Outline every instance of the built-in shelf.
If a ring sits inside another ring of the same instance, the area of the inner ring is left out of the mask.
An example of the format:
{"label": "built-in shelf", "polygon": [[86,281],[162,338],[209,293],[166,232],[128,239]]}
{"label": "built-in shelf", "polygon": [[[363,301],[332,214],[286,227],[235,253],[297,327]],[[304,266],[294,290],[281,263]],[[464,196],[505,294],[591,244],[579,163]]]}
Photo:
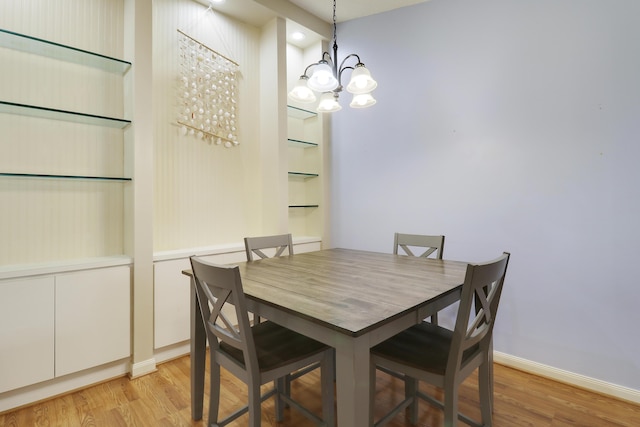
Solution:
{"label": "built-in shelf", "polygon": [[85,124],[118,128],[123,129],[131,124],[130,120],[109,117],[49,108],[45,107],[1,101],[0,102],[0,113],[4,113],[21,115],[47,119],[60,120]]}
{"label": "built-in shelf", "polygon": [[290,205],[287,207],[292,208],[317,208],[320,206],[316,204],[305,204],[303,205]]}
{"label": "built-in shelf", "polygon": [[0,29],[0,46],[28,53],[34,54],[91,67],[100,69],[105,71],[124,74],[131,66],[129,62],[69,46],[13,32],[6,30]]}
{"label": "built-in shelf", "polygon": [[86,180],[111,181],[119,181],[121,182],[132,181],[132,178],[120,177],[87,176],[83,175],[70,175],[48,174],[17,173],[0,172],[0,177],[30,178],[53,179],[63,179]]}
{"label": "built-in shelf", "polygon": [[291,117],[299,119],[306,119],[317,116],[317,112],[315,112],[307,110],[301,108],[288,105],[288,115]]}
{"label": "built-in shelf", "polygon": [[287,175],[291,178],[300,178],[305,179],[318,177],[320,175],[313,173],[293,172],[289,171]]}
{"label": "built-in shelf", "polygon": [[289,145],[293,147],[304,148],[311,148],[318,147],[318,144],[316,143],[305,141],[294,139],[289,138],[288,141]]}

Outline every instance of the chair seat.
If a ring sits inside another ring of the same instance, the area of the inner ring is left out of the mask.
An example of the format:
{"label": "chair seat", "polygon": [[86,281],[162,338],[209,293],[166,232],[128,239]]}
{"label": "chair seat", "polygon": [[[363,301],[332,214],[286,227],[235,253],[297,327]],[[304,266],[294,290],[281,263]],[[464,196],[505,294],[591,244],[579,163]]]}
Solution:
{"label": "chair seat", "polygon": [[[383,357],[389,360],[424,371],[444,376],[446,369],[453,335],[453,331],[428,322],[422,322],[381,343],[371,349],[372,354]],[[463,352],[462,365],[478,351],[480,346],[476,345]]]}
{"label": "chair seat", "polygon": [[[329,348],[324,344],[290,330],[270,321],[266,321],[258,324],[251,327],[256,349],[259,367],[261,371],[270,370],[284,366],[325,350]],[[226,343],[221,342],[219,348],[244,366],[244,360],[242,351]]]}

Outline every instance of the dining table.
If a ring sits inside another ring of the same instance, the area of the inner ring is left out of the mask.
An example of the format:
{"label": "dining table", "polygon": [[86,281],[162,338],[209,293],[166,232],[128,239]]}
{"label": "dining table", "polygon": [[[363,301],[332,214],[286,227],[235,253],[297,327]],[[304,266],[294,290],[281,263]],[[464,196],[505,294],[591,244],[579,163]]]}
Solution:
{"label": "dining table", "polygon": [[[249,310],[255,314],[333,347],[336,355],[336,383],[337,425],[341,427],[362,427],[370,425],[370,348],[459,300],[467,266],[466,262],[406,256],[351,249],[334,248],[311,252],[238,263]],[[192,271],[186,270],[182,272],[191,277],[191,369],[192,419],[202,419],[206,350],[206,334],[201,316]]]}

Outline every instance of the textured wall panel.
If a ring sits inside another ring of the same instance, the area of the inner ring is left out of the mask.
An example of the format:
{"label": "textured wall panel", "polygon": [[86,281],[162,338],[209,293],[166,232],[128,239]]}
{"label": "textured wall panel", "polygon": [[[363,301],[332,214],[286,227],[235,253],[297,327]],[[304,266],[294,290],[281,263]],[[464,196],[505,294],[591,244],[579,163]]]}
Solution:
{"label": "textured wall panel", "polygon": [[[259,143],[258,124],[259,29],[230,19],[190,0],[177,1],[159,0],[154,3],[154,103],[155,125],[154,230],[154,250],[158,251],[242,241],[242,237],[251,233],[251,225],[259,221],[258,209],[259,201],[253,186],[258,173]],[[210,48],[240,64],[238,129],[239,147],[231,148],[211,144],[192,136],[182,136],[176,123],[177,113],[176,88],[179,69],[177,28]]]}

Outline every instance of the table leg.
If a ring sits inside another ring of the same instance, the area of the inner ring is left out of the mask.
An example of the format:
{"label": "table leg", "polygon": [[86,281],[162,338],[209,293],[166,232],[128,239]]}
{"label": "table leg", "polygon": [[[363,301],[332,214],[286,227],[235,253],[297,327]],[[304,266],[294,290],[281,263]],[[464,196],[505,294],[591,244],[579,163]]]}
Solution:
{"label": "table leg", "polygon": [[370,385],[369,368],[369,352],[368,337],[364,336],[353,338],[345,336],[338,338],[339,342],[336,343],[336,376],[337,398],[337,417],[339,426],[364,427],[369,425],[369,418],[370,396],[369,389]]}
{"label": "table leg", "polygon": [[199,300],[196,291],[195,284],[192,277],[191,282],[190,313],[190,361],[191,365],[190,374],[191,398],[191,412],[193,420],[201,420],[203,415],[204,383],[206,356],[206,332],[201,317]]}

